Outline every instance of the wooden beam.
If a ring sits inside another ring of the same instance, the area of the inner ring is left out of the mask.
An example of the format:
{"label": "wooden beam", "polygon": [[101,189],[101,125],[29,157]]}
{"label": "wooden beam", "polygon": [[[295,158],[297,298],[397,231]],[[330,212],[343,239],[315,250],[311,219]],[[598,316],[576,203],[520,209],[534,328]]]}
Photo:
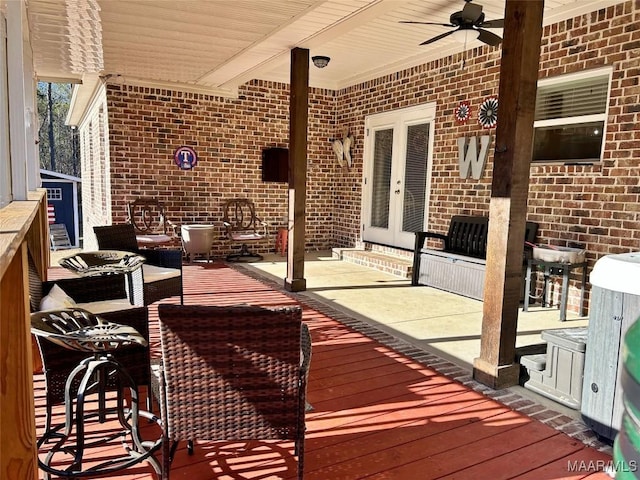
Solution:
{"label": "wooden beam", "polygon": [[489,226],[480,357],[474,360],[474,379],[496,389],[518,384],[519,366],[515,361],[515,349],[519,303],[522,286],[523,256],[530,168],[533,142],[533,126],[542,30],[544,0],[506,0],[505,23],[500,74],[499,97],[499,109],[495,148],[489,218]]}
{"label": "wooden beam", "polygon": [[307,156],[308,100],[309,72],[309,50],[300,48],[294,48],[291,52],[289,152],[289,198],[287,276],[285,280],[285,288],[290,291],[301,291],[306,290],[306,281],[304,277],[305,233],[305,219]]}

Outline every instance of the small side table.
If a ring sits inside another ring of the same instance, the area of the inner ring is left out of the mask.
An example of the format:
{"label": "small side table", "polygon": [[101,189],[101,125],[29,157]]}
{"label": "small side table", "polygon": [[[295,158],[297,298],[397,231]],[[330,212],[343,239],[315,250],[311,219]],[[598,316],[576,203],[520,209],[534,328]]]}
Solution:
{"label": "small side table", "polygon": [[[560,307],[560,321],[566,321],[568,286],[570,272],[578,268],[582,269],[580,305],[580,315],[584,315],[584,296],[586,280],[586,270],[587,262],[575,263],[571,263],[549,262],[542,260],[530,258],[528,260],[526,277],[525,282],[525,298],[523,307],[523,311],[528,311],[531,288],[531,278],[533,267],[541,267],[544,274],[544,281],[542,299],[542,307],[551,306],[547,299],[548,290],[550,277],[557,275],[562,275],[562,285]],[[535,268],[536,274],[539,268]]]}

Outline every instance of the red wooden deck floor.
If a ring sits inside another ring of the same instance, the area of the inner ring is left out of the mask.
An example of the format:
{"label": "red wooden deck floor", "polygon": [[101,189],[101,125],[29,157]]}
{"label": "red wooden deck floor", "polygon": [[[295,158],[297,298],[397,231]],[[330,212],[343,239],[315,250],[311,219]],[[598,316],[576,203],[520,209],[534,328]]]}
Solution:
{"label": "red wooden deck floor", "polygon": [[[532,403],[505,392],[480,393],[428,366],[439,363],[433,356],[416,354],[429,362],[418,361],[349,326],[350,319],[323,306],[306,304],[303,317],[312,331],[313,349],[308,396],[314,410],[307,415],[305,480],[399,479],[403,480],[444,479],[482,480],[507,479],[539,480],[582,479],[598,480],[610,478],[602,470],[611,457],[554,428],[553,416]],[[197,480],[222,479],[292,479],[296,477],[296,463],[290,443],[217,444],[212,442],[197,442],[194,456],[188,456],[182,445],[172,467],[171,478]],[[286,294],[276,285],[260,281],[231,268],[214,264],[207,266],[184,266],[185,304],[242,304],[276,305],[296,303],[295,295]],[[110,477],[120,479],[155,479],[149,465],[144,464]],[[41,376],[35,376],[37,423],[43,424],[43,384]],[[155,307],[150,312],[154,350],[158,351]],[[115,445],[96,453],[106,455],[120,446]],[[547,423],[529,417],[524,412],[534,414]],[[559,417],[556,423],[566,423],[566,418]],[[507,406],[490,396],[504,399]],[[149,427],[148,434],[154,435],[153,427]]]}

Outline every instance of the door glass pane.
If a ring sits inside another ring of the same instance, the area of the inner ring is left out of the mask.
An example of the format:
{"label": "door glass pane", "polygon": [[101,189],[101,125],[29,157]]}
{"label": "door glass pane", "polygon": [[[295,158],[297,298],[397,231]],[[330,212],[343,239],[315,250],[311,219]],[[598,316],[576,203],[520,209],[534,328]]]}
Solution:
{"label": "door glass pane", "polygon": [[384,130],[379,130],[374,132],[374,141],[372,191],[372,204],[370,224],[374,227],[384,228],[388,228],[389,224],[389,209],[392,159],[393,129],[388,129]]}
{"label": "door glass pane", "polygon": [[426,183],[429,137],[429,123],[424,124],[414,125],[407,127],[407,139],[406,162],[405,166],[403,216],[402,228],[403,232],[414,232],[424,230]]}

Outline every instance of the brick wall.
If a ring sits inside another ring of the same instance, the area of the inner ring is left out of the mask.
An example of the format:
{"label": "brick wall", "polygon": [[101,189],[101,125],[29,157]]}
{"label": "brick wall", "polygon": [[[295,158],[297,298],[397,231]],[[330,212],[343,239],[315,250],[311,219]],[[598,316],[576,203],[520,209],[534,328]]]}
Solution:
{"label": "brick wall", "polygon": [[[258,212],[275,227],[282,225],[287,207],[287,185],[261,182],[260,155],[263,147],[288,145],[288,85],[255,80],[240,88],[239,99],[225,99],[189,93],[123,85],[109,85],[107,95],[108,100],[113,222],[125,221],[125,204],[139,195],[160,196],[167,204],[174,222],[210,222],[220,226],[222,201],[228,197],[245,196],[256,200]],[[485,46],[336,91],[312,89],[310,93],[307,210],[307,250],[354,246],[360,240],[364,131],[365,116],[429,102],[437,103],[428,229],[444,232],[451,216],[458,213],[475,215],[488,213],[492,170],[492,140],[489,159],[481,180],[459,179],[457,138],[494,134],[496,129],[484,130],[477,122],[478,107],[485,97],[498,94],[501,50]],[[539,243],[562,245],[577,243],[587,248],[590,267],[603,254],[640,250],[640,186],[637,163],[640,150],[639,100],[640,47],[640,8],[636,0],[544,28],[539,78],[610,65],[614,72],[610,101],[604,160],[593,165],[575,166],[540,164],[532,165],[528,219],[540,223]],[[352,169],[338,167],[329,140],[347,128],[355,134]],[[182,144],[194,147],[200,156],[198,166],[191,171],[180,171],[173,163],[173,151]],[[467,125],[457,125],[452,113],[461,100],[471,101],[473,116]],[[572,282],[571,308],[576,309],[576,284]],[[224,253],[227,248],[221,239],[214,251]],[[264,251],[273,246],[272,238],[258,249]]]}
{"label": "brick wall", "polygon": [[[603,162],[584,166],[567,166],[555,164],[535,164],[531,169],[528,219],[540,223],[539,242],[560,245],[581,244],[588,250],[589,268],[601,255],[640,250],[640,179],[638,165],[640,154],[640,84],[640,3],[632,1],[546,27],[543,33],[540,68],[541,78],[606,66],[614,67],[604,157]],[[341,177],[336,187],[335,238],[348,245],[359,239],[361,185],[363,158],[364,119],[369,115],[429,102],[436,102],[435,140],[428,225],[430,230],[445,232],[453,214],[487,214],[491,191],[492,153],[495,143],[495,129],[485,130],[477,122],[478,107],[486,96],[498,94],[501,50],[493,47],[481,47],[468,52],[432,62],[340,90],[337,97],[338,127],[345,125],[356,132],[355,167],[352,175]],[[489,158],[482,179],[459,179],[456,138],[488,134],[493,136]],[[471,102],[474,117],[465,125],[456,125],[452,111],[463,99]],[[577,310],[578,296],[576,283],[571,282],[570,309]]]}
{"label": "brick wall", "polygon": [[[166,204],[170,219],[177,223],[211,223],[219,227],[214,254],[228,253],[228,246],[223,240],[222,216],[224,200],[237,197],[251,198],[255,203],[257,214],[270,224],[271,238],[252,249],[263,252],[273,248],[276,228],[286,225],[288,185],[284,183],[266,183],[261,181],[261,152],[264,147],[287,147],[289,124],[289,85],[260,81],[253,81],[241,87],[238,99],[219,98],[198,94],[125,85],[109,85],[108,94],[113,223],[126,221],[126,204],[138,196],[157,196]],[[332,180],[335,175],[335,166],[327,145],[333,129],[334,92],[314,89],[310,93],[308,148],[307,245],[308,250],[327,249],[334,243],[332,236]],[[197,166],[191,170],[181,170],[173,163],[174,150],[183,144],[194,148],[199,156]]]}

